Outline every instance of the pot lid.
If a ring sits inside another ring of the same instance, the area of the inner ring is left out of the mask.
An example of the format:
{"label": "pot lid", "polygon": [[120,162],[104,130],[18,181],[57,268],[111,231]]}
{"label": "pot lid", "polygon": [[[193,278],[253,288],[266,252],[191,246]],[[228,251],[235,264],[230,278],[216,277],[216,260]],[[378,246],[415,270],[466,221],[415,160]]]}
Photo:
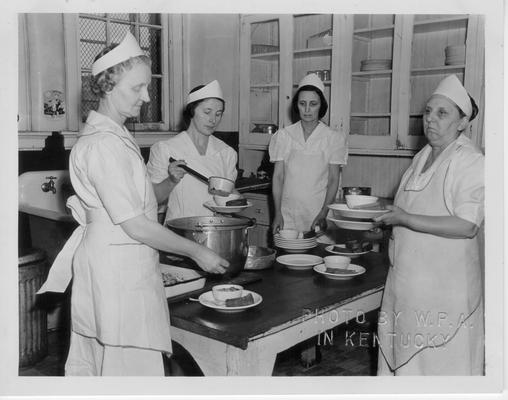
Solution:
{"label": "pot lid", "polygon": [[219,216],[199,216],[195,217],[186,217],[169,220],[165,223],[168,227],[176,229],[197,231],[214,230],[219,230],[242,229],[246,227],[254,225],[253,221],[247,218],[243,218]]}

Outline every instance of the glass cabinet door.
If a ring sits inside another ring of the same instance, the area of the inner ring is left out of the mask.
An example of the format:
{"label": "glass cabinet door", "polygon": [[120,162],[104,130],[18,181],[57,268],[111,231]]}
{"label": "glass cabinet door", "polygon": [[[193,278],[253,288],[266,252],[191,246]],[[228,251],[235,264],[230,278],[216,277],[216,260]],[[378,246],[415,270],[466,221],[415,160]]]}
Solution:
{"label": "glass cabinet door", "polygon": [[394,93],[394,62],[399,54],[394,54],[397,50],[395,45],[396,15],[376,14],[378,15],[358,14],[353,16],[352,71],[350,117],[350,145],[354,147],[375,148],[394,148],[395,144],[396,124],[396,97]]}
{"label": "glass cabinet door", "polygon": [[298,84],[305,75],[312,73],[317,74],[325,84],[325,94],[329,107],[327,114],[322,119],[326,124],[330,124],[331,94],[331,86],[332,76],[336,71],[332,70],[333,19],[333,15],[329,14],[325,15],[321,14],[312,14],[308,15],[295,15],[293,18],[293,57],[292,96],[296,91]]}
{"label": "glass cabinet door", "polygon": [[281,108],[282,97],[281,88],[281,73],[284,64],[283,57],[288,62],[286,57],[281,56],[281,22],[279,17],[261,16],[246,17],[242,20],[241,55],[241,80],[240,113],[241,139],[244,143],[256,145],[268,145],[271,136],[282,123],[284,117]]}
{"label": "glass cabinet door", "polygon": [[426,142],[423,132],[423,123],[422,118],[426,103],[432,93],[443,78],[450,74],[455,74],[463,84],[466,64],[466,44],[468,25],[468,15],[414,15],[411,54],[410,92],[409,117],[407,135],[403,144],[405,148],[415,149],[419,148]]}

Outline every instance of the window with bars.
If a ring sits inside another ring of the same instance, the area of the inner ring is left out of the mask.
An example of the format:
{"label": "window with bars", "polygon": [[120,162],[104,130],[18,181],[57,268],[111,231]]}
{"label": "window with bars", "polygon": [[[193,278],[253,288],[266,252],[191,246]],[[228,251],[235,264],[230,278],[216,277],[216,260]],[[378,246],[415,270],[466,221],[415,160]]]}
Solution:
{"label": "window with bars", "polygon": [[163,62],[164,52],[162,36],[163,32],[163,25],[159,14],[83,14],[79,14],[80,64],[82,93],[81,98],[81,118],[84,123],[90,110],[97,109],[99,99],[91,92],[89,82],[91,75],[91,67],[97,54],[106,46],[119,43],[124,37],[128,30],[135,36],[144,52],[152,59],[152,80],[149,88],[150,102],[143,105],[139,118],[132,118],[127,122],[136,124],[142,128],[143,125],[152,127],[157,124],[163,123],[164,116],[163,101],[164,80],[167,76],[167,68]]}

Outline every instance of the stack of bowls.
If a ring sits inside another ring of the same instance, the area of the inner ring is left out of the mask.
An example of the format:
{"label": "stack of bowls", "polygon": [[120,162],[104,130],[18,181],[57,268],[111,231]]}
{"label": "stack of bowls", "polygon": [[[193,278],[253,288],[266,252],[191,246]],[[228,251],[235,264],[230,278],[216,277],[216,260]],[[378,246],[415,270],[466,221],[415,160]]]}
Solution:
{"label": "stack of bowls", "polygon": [[452,45],[445,48],[445,65],[460,65],[465,63],[465,52],[466,48],[465,45]]}
{"label": "stack of bowls", "polygon": [[282,249],[289,253],[300,253],[305,252],[317,246],[317,240],[315,236],[313,237],[304,239],[300,233],[296,231],[282,230],[278,233],[274,234],[274,242],[277,247]]}

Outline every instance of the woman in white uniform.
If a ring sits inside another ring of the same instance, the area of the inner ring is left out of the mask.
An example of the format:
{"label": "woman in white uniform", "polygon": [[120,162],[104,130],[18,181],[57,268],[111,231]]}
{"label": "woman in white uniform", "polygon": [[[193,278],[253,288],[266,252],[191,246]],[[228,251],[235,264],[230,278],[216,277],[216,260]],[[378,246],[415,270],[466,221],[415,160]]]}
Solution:
{"label": "woman in white uniform", "polygon": [[294,229],[301,232],[311,230],[318,226],[322,228],[326,226],[327,206],[335,200],[339,184],[340,167],[347,163],[347,147],[345,134],[331,129],[320,120],[326,113],[328,107],[324,94],[324,83],[314,74],[309,74],[302,79],[292,101],[292,109],[295,115],[298,115],[299,121],[278,131],[271,139],[269,147],[270,161],[275,163],[272,186],[275,212],[272,228],[274,233],[281,229]]}
{"label": "woman in white uniform", "polygon": [[[237,176],[237,153],[229,146],[219,139],[212,135],[221,121],[225,107],[225,103],[219,82],[215,80],[205,85],[194,88],[189,94],[183,116],[186,130],[174,137],[157,143],[152,146],[147,168],[154,186],[159,205],[167,205],[165,220],[183,217],[214,215],[211,211],[202,205],[207,201],[212,200],[212,196],[208,193],[208,186],[191,175],[186,174],[180,165],[185,164],[207,177],[214,176],[223,177],[235,181]],[[170,156],[178,161],[169,162]]]}
{"label": "woman in white uniform", "polygon": [[170,324],[168,309],[159,266],[157,249],[179,253],[193,258],[204,269],[210,272],[223,273],[227,262],[210,250],[175,234],[156,222],[157,202],[138,146],[124,125],[126,118],[139,116],[141,104],[150,101],[147,89],[151,81],[150,60],[146,57],[133,36],[129,32],[118,46],[110,46],[100,53],[92,67],[91,89],[100,97],[98,110],[90,112],[85,126],[71,152],[69,172],[76,195],[71,197],[68,204],[80,224],[56,259],[48,278],[41,291],[64,291],[72,276],[71,319],[71,342],[65,369],[66,375],[164,375],[162,353],[171,354]]}
{"label": "woman in white uniform", "polygon": [[484,347],[483,316],[483,286],[477,234],[484,217],[484,155],[463,133],[477,113],[477,107],[455,75],[451,75],[442,80],[426,105],[423,119],[424,131],[428,143],[416,156],[401,180],[391,211],[376,219],[394,227],[389,249],[391,264],[386,283],[378,325],[379,350],[378,375],[483,375]]}

